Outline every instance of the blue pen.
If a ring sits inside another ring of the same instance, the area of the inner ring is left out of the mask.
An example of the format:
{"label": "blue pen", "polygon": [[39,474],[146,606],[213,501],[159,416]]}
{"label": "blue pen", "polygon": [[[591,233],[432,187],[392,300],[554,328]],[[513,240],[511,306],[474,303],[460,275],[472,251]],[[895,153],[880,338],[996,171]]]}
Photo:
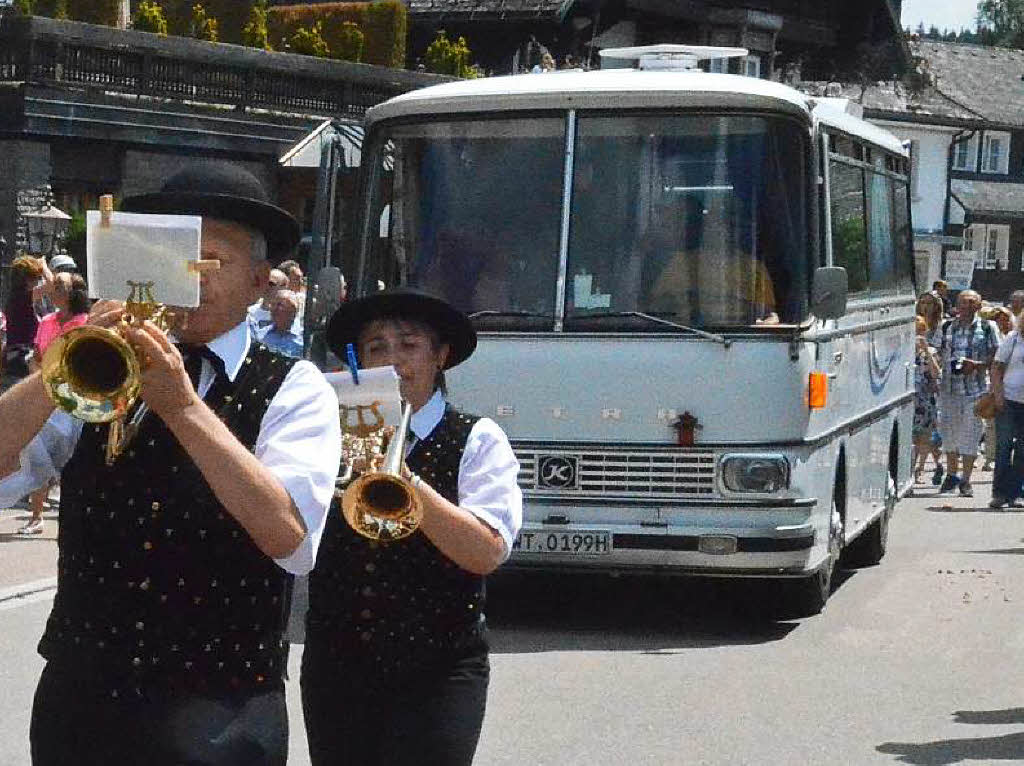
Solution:
{"label": "blue pen", "polygon": [[346,346],[347,361],[354,385],[359,385],[359,379],[356,354],[353,343],[348,343]]}

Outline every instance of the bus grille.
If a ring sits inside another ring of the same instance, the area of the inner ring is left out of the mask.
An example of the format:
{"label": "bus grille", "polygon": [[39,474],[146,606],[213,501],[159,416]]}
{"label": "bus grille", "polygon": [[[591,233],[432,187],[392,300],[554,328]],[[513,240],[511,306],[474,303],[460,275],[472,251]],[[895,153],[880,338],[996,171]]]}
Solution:
{"label": "bus grille", "polygon": [[520,465],[518,484],[527,493],[561,493],[582,496],[592,496],[612,494],[649,498],[689,496],[707,496],[715,493],[715,454],[712,450],[658,451],[599,450],[582,451],[515,448]]}

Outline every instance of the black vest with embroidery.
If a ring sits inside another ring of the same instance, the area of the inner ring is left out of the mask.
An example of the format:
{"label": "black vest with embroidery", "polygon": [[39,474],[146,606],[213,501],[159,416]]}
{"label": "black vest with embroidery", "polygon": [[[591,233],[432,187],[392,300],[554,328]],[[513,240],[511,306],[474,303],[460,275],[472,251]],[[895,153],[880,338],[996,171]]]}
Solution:
{"label": "black vest with embroidery", "polygon": [[[484,578],[456,566],[420,531],[402,541],[380,544],[359,536],[345,523],[336,500],[330,511],[314,569],[309,578],[309,611],[307,617],[307,646],[345,670],[364,676],[392,676],[434,666],[486,647],[483,609],[485,600]],[[458,504],[458,470],[470,432],[478,418],[457,413],[449,404],[439,424],[427,438],[416,443],[405,461],[410,469],[450,502]]]}
{"label": "black vest with embroidery", "polygon": [[[287,656],[282,638],[290,576],[260,550],[236,520],[221,506],[199,470],[160,418],[150,413],[128,449],[111,468],[103,460],[108,427],[86,424],[72,457],[62,473],[59,535],[58,590],[39,650],[44,657],[88,668],[112,698],[134,698],[187,692],[213,695],[254,689],[281,680]],[[295,361],[253,343],[234,383],[218,374],[204,400],[247,449],[254,450],[263,415]]]}

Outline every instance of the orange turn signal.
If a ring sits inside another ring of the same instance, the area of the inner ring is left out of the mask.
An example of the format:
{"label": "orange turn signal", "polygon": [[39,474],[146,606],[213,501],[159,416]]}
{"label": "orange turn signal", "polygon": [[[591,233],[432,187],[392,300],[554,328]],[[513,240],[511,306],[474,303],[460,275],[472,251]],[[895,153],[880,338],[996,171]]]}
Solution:
{"label": "orange turn signal", "polygon": [[809,375],[808,404],[811,409],[822,409],[826,407],[827,393],[827,377],[825,373],[821,372],[811,372]]}

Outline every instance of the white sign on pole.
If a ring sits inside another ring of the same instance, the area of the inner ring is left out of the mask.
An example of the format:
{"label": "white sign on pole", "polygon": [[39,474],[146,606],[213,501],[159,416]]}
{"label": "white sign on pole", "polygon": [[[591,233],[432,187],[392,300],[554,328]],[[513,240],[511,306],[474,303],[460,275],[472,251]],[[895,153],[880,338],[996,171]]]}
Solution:
{"label": "white sign on pole", "polygon": [[125,300],[130,294],[129,282],[142,283],[153,282],[152,294],[155,301],[163,305],[189,308],[198,307],[200,298],[200,274],[189,268],[189,263],[200,261],[201,218],[197,216],[142,214],[111,212],[109,225],[102,225],[100,211],[92,210],[86,213],[87,233],[88,286],[90,298],[117,300]]}
{"label": "white sign on pole", "polygon": [[945,278],[951,290],[957,291],[970,289],[973,277],[977,254],[975,251],[951,251],[946,254]]}

